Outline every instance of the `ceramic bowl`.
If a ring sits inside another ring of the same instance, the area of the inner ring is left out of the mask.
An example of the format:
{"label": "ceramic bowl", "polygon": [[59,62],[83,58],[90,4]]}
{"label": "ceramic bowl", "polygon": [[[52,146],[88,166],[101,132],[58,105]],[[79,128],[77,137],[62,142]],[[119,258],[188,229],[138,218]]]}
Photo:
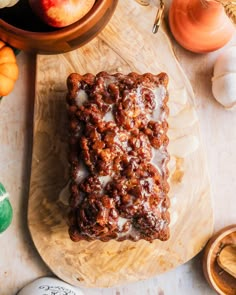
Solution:
{"label": "ceramic bowl", "polygon": [[220,267],[217,262],[217,258],[220,252],[224,246],[229,245],[236,245],[236,223],[235,225],[231,225],[224,228],[215,234],[209,241],[205,249],[203,259],[203,268],[204,274],[209,284],[218,294],[223,295],[235,295],[236,285],[236,279]]}
{"label": "ceramic bowl", "polygon": [[63,28],[57,29],[48,26],[39,20],[33,13],[30,8],[27,0],[21,0],[15,6],[8,8],[0,9],[0,39],[14,47],[23,50],[43,54],[52,54],[68,52],[77,48],[85,44],[95,37],[105,26],[109,21],[115,10],[118,0],[97,0],[91,10],[81,19],[75,23]]}
{"label": "ceramic bowl", "polygon": [[44,277],[35,280],[27,285],[16,294],[19,295],[69,295],[84,295],[84,293],[78,288],[72,286],[56,278],[50,277]]}

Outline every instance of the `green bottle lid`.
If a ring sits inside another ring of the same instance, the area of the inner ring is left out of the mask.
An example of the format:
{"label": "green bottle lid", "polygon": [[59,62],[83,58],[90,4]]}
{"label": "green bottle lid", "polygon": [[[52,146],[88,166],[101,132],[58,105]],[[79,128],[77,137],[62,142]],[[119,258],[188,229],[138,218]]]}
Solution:
{"label": "green bottle lid", "polygon": [[9,195],[6,191],[3,185],[0,182],[0,233],[4,232],[9,226],[11,223],[13,215],[13,212],[12,207],[9,200]]}

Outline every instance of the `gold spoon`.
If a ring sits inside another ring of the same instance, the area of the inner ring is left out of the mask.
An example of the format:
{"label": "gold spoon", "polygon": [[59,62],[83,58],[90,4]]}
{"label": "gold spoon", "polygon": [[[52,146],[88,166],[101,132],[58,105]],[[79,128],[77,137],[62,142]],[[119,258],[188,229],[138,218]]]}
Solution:
{"label": "gold spoon", "polygon": [[141,5],[146,6],[147,6],[151,3],[150,2],[149,0],[134,0],[137,2]]}
{"label": "gold spoon", "polygon": [[160,0],[160,5],[157,11],[156,17],[154,23],[153,28],[152,30],[153,34],[157,33],[162,21],[164,14],[164,1],[162,0]]}
{"label": "gold spoon", "polygon": [[[160,6],[158,8],[157,12],[153,26],[152,30],[153,34],[157,33],[162,21],[164,14],[164,1],[162,0],[160,0]],[[141,5],[143,6],[147,6],[150,5],[150,0],[134,0],[137,2]]]}

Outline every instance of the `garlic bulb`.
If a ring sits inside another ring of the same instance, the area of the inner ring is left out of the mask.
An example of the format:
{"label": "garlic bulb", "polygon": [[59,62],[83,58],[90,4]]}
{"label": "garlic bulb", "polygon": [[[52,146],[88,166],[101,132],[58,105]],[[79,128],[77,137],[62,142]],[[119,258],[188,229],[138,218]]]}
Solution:
{"label": "garlic bulb", "polygon": [[214,68],[214,72],[212,80],[212,91],[215,98],[218,102],[222,104],[225,108],[230,109],[236,106],[236,46],[232,46],[224,51],[217,59]]}

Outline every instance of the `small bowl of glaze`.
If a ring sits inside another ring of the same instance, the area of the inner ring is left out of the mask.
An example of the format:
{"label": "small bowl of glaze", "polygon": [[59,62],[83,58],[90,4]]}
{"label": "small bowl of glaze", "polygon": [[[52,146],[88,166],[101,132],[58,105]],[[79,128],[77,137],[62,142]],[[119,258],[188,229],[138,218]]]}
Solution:
{"label": "small bowl of glaze", "polygon": [[203,271],[206,278],[209,284],[218,294],[223,295],[236,295],[236,279],[230,274],[222,268],[220,267],[218,262],[218,258],[223,248],[227,246],[236,246],[236,224],[234,224],[224,228],[218,232],[211,238],[206,246],[204,253],[203,260]]}
{"label": "small bowl of glaze", "polygon": [[67,52],[82,46],[94,38],[106,25],[109,21],[115,10],[118,0],[96,0],[94,5],[90,11],[82,18],[78,21],[64,28],[54,28],[47,25],[40,21],[32,11],[28,3],[28,0],[20,0],[14,7],[0,9],[0,39],[14,47],[23,50],[43,54],[54,54]]}

